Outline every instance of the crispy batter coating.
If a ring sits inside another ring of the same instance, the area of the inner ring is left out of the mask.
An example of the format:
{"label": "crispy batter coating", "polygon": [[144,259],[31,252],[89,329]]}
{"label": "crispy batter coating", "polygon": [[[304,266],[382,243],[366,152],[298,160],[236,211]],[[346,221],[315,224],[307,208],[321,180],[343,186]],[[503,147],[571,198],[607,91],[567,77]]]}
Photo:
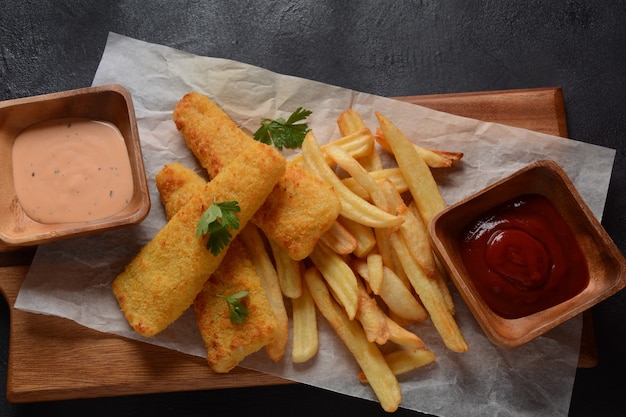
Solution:
{"label": "crispy batter coating", "polygon": [[279,179],[284,175],[286,163],[283,157],[271,147],[258,143],[247,148],[206,185],[202,193],[194,194],[189,200],[151,240],[115,279],[112,285],[113,291],[128,322],[140,334],[147,337],[157,334],[178,318],[192,303],[206,281],[217,268],[227,251],[223,250],[215,257],[206,248],[207,237],[196,238],[196,226],[203,213],[215,201],[238,201],[241,210],[238,214],[240,222],[239,230],[231,230],[234,239],[263,203]]}
{"label": "crispy batter coating", "polygon": [[[224,373],[229,371],[248,355],[257,351],[273,341],[277,323],[274,312],[266,296],[262,281],[253,263],[250,253],[237,237],[231,244],[219,267],[205,284],[193,303],[199,330],[206,348],[208,364],[214,372]],[[156,176],[156,183],[168,219],[172,218],[186,203],[192,195],[202,191],[206,182],[192,170],[176,162],[165,166]],[[231,295],[246,290],[250,293],[242,301],[250,314],[241,325],[230,322],[227,302],[218,295]]]}
{"label": "crispy batter coating", "polygon": [[[254,217],[253,222],[278,244],[285,248],[293,259],[300,260],[309,255],[318,239],[328,230],[339,215],[341,204],[333,189],[319,179],[297,166],[288,165],[285,175],[279,182],[262,207]],[[193,92],[184,96],[175,107],[173,118],[178,129],[190,148],[211,177],[217,174],[235,157],[255,141],[238,127],[220,108],[207,97],[198,93]]]}
{"label": "crispy batter coating", "polygon": [[165,210],[167,220],[169,221],[189,200],[195,194],[201,193],[206,185],[206,181],[199,175],[191,169],[184,166],[178,162],[174,162],[164,166],[156,175],[156,186],[159,192],[160,198]]}
{"label": "crispy batter coating", "polygon": [[[212,371],[224,373],[229,371],[248,355],[257,351],[274,340],[276,321],[274,313],[266,297],[261,280],[252,262],[250,254],[239,240],[235,240],[231,244],[227,254],[220,266],[206,283],[193,303],[199,329],[207,351],[207,360]],[[249,295],[239,301],[247,308],[249,314],[240,325],[230,322],[227,302],[218,295],[231,295],[245,290],[249,291]]]}

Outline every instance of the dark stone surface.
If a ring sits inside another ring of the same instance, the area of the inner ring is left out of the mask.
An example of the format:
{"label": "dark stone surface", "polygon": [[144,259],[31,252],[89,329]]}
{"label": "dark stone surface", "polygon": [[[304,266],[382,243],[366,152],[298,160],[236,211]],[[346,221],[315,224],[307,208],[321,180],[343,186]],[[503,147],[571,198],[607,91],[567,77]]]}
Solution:
{"label": "dark stone surface", "polygon": [[[626,4],[616,0],[587,0],[506,2],[489,0],[419,1],[123,1],[68,1],[0,0],[0,100],[89,86],[99,62],[109,31],[199,54],[233,59],[285,73],[384,96],[410,95],[558,86],[563,87],[570,137],[617,149],[617,156],[603,220],[603,224],[622,252],[626,252],[626,169],[626,94],[626,24]],[[188,416],[203,415],[308,416],[349,414],[368,416],[384,414],[378,405],[303,386],[294,386],[82,400],[20,405],[0,401],[0,415],[9,417],[49,415]],[[621,416],[626,414],[626,401],[622,398],[626,376],[626,293],[621,293],[593,308],[599,355],[598,367],[578,370],[569,416]],[[6,303],[0,303],[0,389],[5,392],[9,317]],[[419,415],[400,410],[397,416]]]}

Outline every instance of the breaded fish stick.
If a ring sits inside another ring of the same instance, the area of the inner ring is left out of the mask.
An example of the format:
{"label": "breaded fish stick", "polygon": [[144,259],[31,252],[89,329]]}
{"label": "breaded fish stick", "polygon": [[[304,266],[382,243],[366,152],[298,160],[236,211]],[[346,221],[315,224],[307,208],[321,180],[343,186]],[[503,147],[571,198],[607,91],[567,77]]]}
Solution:
{"label": "breaded fish stick", "polygon": [[[250,354],[255,352],[274,341],[277,325],[277,318],[267,296],[263,282],[257,271],[250,253],[241,242],[239,235],[231,244],[219,267],[205,284],[193,303],[198,327],[206,348],[208,364],[214,372],[223,373],[229,371]],[[156,176],[156,185],[169,220],[182,208],[193,194],[201,192],[207,182],[192,170],[175,161],[163,167]],[[228,305],[219,295],[231,295],[247,290],[250,294],[242,300],[250,314],[240,325],[230,322]]]}
{"label": "breaded fish stick", "polygon": [[[273,341],[276,328],[276,318],[267,298],[260,278],[251,260],[250,254],[240,240],[236,239],[232,243],[220,266],[205,284],[193,303],[199,330],[207,351],[207,362],[214,372],[224,373],[229,371],[248,355],[257,351]],[[249,295],[241,300],[249,314],[240,325],[230,322],[228,305],[220,295],[232,295],[242,291],[248,291]]]}
{"label": "breaded fish stick", "polygon": [[[292,259],[300,260],[309,255],[320,236],[329,229],[340,213],[341,204],[333,189],[300,167],[289,163],[285,176],[281,179],[260,210],[255,214],[253,221],[267,236],[286,250]],[[212,178],[222,170],[229,162],[255,141],[238,127],[220,108],[207,97],[198,93],[193,92],[184,96],[175,107],[173,117],[175,123],[189,147]]]}
{"label": "breaded fish stick", "polygon": [[178,162],[174,162],[164,166],[157,174],[155,179],[160,198],[165,210],[166,217],[168,221],[183,207],[185,206],[191,197],[195,194],[201,193],[207,183],[204,179],[191,169],[184,166]]}
{"label": "breaded fish stick", "polygon": [[227,250],[223,250],[214,257],[206,247],[208,236],[199,238],[195,235],[198,222],[205,210],[214,202],[237,201],[241,209],[237,215],[240,222],[239,230],[231,230],[233,240],[263,203],[279,179],[285,174],[286,161],[275,149],[259,143],[246,149],[206,185],[203,192],[192,197],[151,240],[115,279],[112,285],[114,293],[127,320],[137,333],[147,337],[157,334],[178,318],[192,304],[205,282],[218,267]]}

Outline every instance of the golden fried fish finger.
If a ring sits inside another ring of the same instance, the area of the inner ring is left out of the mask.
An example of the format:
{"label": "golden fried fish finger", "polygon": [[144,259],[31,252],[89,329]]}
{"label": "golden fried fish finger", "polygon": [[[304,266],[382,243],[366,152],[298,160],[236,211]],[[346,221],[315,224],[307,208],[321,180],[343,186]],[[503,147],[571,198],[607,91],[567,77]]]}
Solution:
{"label": "golden fried fish finger", "polygon": [[[208,364],[213,371],[220,373],[228,372],[246,357],[274,341],[277,327],[277,318],[266,294],[263,282],[257,271],[250,253],[241,242],[239,235],[231,244],[224,258],[217,269],[205,284],[193,303],[198,327],[206,348]],[[175,162],[163,167],[156,176],[156,185],[166,212],[166,216],[169,220],[183,207],[193,194],[201,192],[207,182],[195,172],[179,163]],[[221,296],[236,294],[242,291],[248,291],[248,295],[241,300],[250,314],[240,324],[231,322],[227,303]]]}
{"label": "golden fried fish finger", "polygon": [[[341,209],[341,204],[333,189],[300,167],[289,163],[284,177],[278,183],[260,210],[254,215],[253,222],[275,242],[285,248],[292,259],[301,260],[310,254],[321,235],[328,230],[336,219]],[[175,107],[173,117],[175,123],[189,147],[212,178],[234,158],[255,141],[243,131],[214,103],[207,96],[193,92],[184,96]]]}
{"label": "golden fried fish finger", "polygon": [[[261,280],[251,259],[250,254],[240,240],[236,239],[232,243],[220,266],[205,284],[193,303],[199,330],[207,351],[207,362],[214,372],[224,373],[229,371],[248,355],[257,351],[273,341],[276,327],[276,318],[265,294]],[[249,295],[241,299],[249,314],[241,324],[232,323],[229,317],[228,303],[221,297],[235,294],[247,290]]]}
{"label": "golden fried fish finger", "polygon": [[251,146],[246,149],[207,184],[202,193],[194,195],[184,207],[180,209],[114,280],[113,291],[128,322],[140,334],[147,337],[157,334],[178,318],[192,303],[206,281],[219,265],[227,250],[223,250],[214,257],[206,247],[207,236],[196,238],[196,225],[204,212],[213,202],[238,201],[241,210],[237,215],[240,221],[239,229],[230,231],[234,238],[264,202],[276,183],[284,174],[286,163],[283,157],[271,147],[255,142],[255,146]]}

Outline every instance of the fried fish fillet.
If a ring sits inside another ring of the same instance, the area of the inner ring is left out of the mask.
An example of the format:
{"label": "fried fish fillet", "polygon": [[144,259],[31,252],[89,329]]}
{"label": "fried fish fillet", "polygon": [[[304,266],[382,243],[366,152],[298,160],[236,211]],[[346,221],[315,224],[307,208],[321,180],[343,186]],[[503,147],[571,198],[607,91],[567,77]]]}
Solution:
{"label": "fried fish fillet", "polygon": [[[273,342],[277,324],[277,319],[266,295],[261,277],[258,274],[250,253],[237,237],[231,244],[223,260],[196,298],[193,303],[198,327],[206,348],[208,364],[214,372],[223,373],[228,372],[246,357]],[[156,176],[156,184],[169,221],[195,193],[201,192],[206,182],[192,170],[175,161],[163,167]],[[228,304],[219,295],[231,295],[247,290],[250,294],[242,300],[250,315],[240,324],[232,323],[229,318]]]}
{"label": "fried fish fillet", "polygon": [[185,204],[139,253],[116,278],[112,284],[113,291],[127,320],[137,333],[147,337],[157,334],[178,318],[193,302],[208,278],[218,267],[227,251],[223,250],[215,257],[206,248],[207,236],[196,238],[196,227],[205,210],[214,202],[237,201],[241,209],[237,215],[240,221],[239,229],[231,231],[233,240],[263,203],[285,171],[286,161],[276,150],[259,142],[246,149],[205,186],[202,193],[196,194]]}
{"label": "fried fish fillet", "polygon": [[[321,235],[329,229],[338,216],[341,209],[341,204],[333,189],[316,177],[295,165],[289,163],[284,177],[278,183],[260,210],[255,214],[253,221],[266,235],[286,250],[292,259],[301,260],[310,254]],[[207,97],[195,91],[184,96],[175,107],[173,117],[175,123],[189,147],[212,178],[246,148],[255,141],[238,127],[220,108]]]}

